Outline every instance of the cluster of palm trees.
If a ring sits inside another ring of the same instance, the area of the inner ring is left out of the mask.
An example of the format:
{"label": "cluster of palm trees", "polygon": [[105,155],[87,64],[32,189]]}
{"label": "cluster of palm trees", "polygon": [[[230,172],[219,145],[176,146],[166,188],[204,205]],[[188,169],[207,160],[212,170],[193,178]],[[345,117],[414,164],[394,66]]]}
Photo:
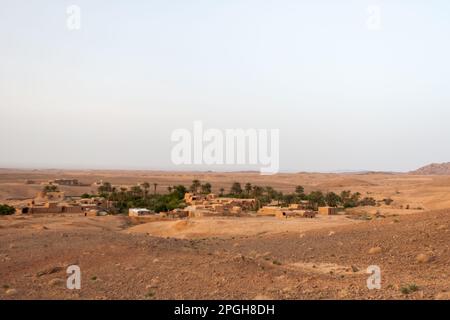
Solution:
{"label": "cluster of palm trees", "polygon": [[203,184],[198,180],[197,179],[193,180],[189,190],[194,193],[197,193],[208,194],[212,192],[212,185],[208,182],[207,182]]}
{"label": "cluster of palm trees", "polygon": [[44,186],[43,191],[42,189],[43,193],[53,192],[57,192],[59,191],[57,186],[55,185],[49,184],[51,185],[48,185]]}
{"label": "cluster of palm trees", "polygon": [[[243,188],[240,182],[233,182],[227,194],[221,186],[219,196],[239,198],[252,198],[256,199],[259,207],[276,201],[278,205],[285,206],[295,203],[300,203],[306,200],[312,209],[325,205],[333,207],[341,206],[346,207],[352,207],[368,205],[375,205],[378,203],[374,199],[369,197],[361,198],[361,194],[357,192],[343,191],[339,194],[332,192],[313,191],[307,194],[302,186],[296,186],[293,193],[284,193],[277,190],[270,186],[263,187],[247,182]],[[145,182],[129,188],[122,187],[118,188],[113,186],[109,183],[105,181],[98,189],[98,194],[118,203],[118,207],[122,210],[132,207],[145,207],[157,211],[165,211],[184,206],[183,197],[188,190],[184,185],[171,186],[167,187],[168,193],[158,194],[157,190],[158,184]],[[212,185],[208,182],[202,183],[199,179],[194,179],[189,187],[189,191],[195,193],[208,194],[212,192]],[[153,186],[153,193],[150,192]]]}
{"label": "cluster of palm trees", "polygon": [[[141,183],[137,185],[129,187],[117,187],[108,182],[104,182],[98,188],[98,195],[99,195],[115,202],[115,206],[122,212],[126,212],[127,209],[134,207],[141,207],[156,211],[156,212],[172,210],[183,206],[183,199],[187,189],[183,186],[172,186],[168,187],[168,193],[160,194],[157,191],[158,184],[156,183],[151,184],[147,182]],[[91,195],[84,194],[83,197],[90,197]]]}
{"label": "cluster of palm trees", "polygon": [[98,193],[101,195],[120,192],[124,194],[124,193],[128,192],[135,196],[140,195],[144,198],[148,196],[150,192],[149,191],[151,187],[152,185],[153,187],[153,194],[156,195],[157,191],[158,183],[153,183],[151,186],[148,182],[144,182],[134,186],[132,186],[128,189],[127,187],[117,187],[108,182],[103,182],[97,189]]}
{"label": "cluster of palm trees", "polygon": [[[274,201],[283,206],[304,201],[308,201],[311,208],[314,209],[320,206],[327,206],[336,207],[340,206],[347,207],[352,207],[368,205],[376,205],[376,201],[370,197],[361,198],[361,194],[358,192],[353,193],[349,190],[343,191],[339,194],[332,192],[313,191],[307,194],[303,186],[296,186],[294,192],[286,193],[279,191],[270,186],[263,187],[247,182],[243,188],[240,182],[233,182],[227,195],[223,187],[219,189],[219,196],[223,196],[239,198],[255,198],[260,206],[265,205]],[[210,183],[203,184],[198,180],[193,180],[190,190],[193,192],[210,193],[212,188]]]}

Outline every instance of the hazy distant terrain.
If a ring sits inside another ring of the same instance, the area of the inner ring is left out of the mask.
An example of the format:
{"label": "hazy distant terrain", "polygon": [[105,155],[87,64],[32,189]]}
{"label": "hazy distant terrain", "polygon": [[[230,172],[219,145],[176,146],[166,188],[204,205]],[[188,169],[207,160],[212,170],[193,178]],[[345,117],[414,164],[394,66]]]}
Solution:
{"label": "hazy distant terrain", "polygon": [[[90,184],[100,180],[110,182],[115,185],[131,186],[141,182],[158,183],[157,192],[163,193],[167,192],[167,187],[180,184],[189,187],[194,179],[211,183],[213,192],[218,193],[221,187],[228,191],[234,181],[244,184],[249,182],[254,185],[271,186],[278,190],[285,192],[293,192],[297,185],[302,185],[307,192],[318,190],[325,192],[330,191],[339,192],[343,190],[359,191],[363,196],[369,196],[377,199],[392,198],[395,206],[408,205],[412,208],[419,207],[426,209],[439,209],[450,208],[450,175],[427,175],[411,174],[377,173],[372,172],[343,174],[331,173],[284,173],[271,176],[265,176],[255,172],[185,172],[104,170],[26,170],[0,169],[0,202],[12,198],[32,197],[44,187],[39,183],[58,178],[75,178],[85,183]],[[63,187],[59,188],[68,195],[80,195],[84,193],[97,192],[96,187],[91,186],[81,187]],[[33,185],[25,184],[25,180],[33,180],[37,183]]]}
{"label": "hazy distant terrain", "polygon": [[436,163],[428,165],[411,172],[412,174],[427,175],[450,175],[450,162],[446,162],[448,163],[442,163],[438,164]]}

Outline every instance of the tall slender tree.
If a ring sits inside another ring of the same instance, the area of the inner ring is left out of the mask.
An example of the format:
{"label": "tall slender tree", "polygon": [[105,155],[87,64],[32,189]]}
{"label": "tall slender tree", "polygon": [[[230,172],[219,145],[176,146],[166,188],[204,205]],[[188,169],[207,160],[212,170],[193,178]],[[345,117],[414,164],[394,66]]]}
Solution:
{"label": "tall slender tree", "polygon": [[201,185],[200,181],[196,179],[194,180],[193,180],[190,188],[191,192],[196,193],[197,193]]}
{"label": "tall slender tree", "polygon": [[147,182],[143,182],[141,186],[142,186],[144,193],[143,192],[143,197],[145,200],[148,194],[148,191],[150,187],[150,184]]}
{"label": "tall slender tree", "polygon": [[206,183],[202,185],[201,184],[201,189],[203,194],[207,194],[211,193],[211,191],[212,187],[210,183],[206,182],[208,183]]}
{"label": "tall slender tree", "polygon": [[232,185],[231,190],[230,188],[230,193],[236,196],[239,195],[241,195],[243,190],[242,189],[241,184],[238,182],[234,182]]}
{"label": "tall slender tree", "polygon": [[252,184],[248,182],[249,183],[246,183],[245,188],[246,194],[247,192],[247,197],[249,196],[251,191],[252,191]]}

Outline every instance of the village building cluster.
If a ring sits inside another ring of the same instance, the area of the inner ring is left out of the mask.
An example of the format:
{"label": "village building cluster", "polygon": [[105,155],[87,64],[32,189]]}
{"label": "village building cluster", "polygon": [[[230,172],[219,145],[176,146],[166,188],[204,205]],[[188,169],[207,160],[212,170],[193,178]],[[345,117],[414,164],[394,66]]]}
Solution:
{"label": "village building cluster", "polygon": [[86,186],[88,185],[81,182],[77,179],[56,179],[48,182],[51,184],[63,186]]}
{"label": "village building cluster", "polygon": [[113,203],[101,197],[92,197],[88,198],[74,197],[66,197],[64,192],[56,191],[58,192],[40,192],[30,201],[26,204],[23,204],[16,206],[16,212],[23,214],[40,214],[51,213],[55,214],[62,213],[74,213],[83,214],[87,216],[104,215],[114,212],[115,210]]}
{"label": "village building cluster", "polygon": [[[218,216],[273,216],[281,219],[285,219],[293,217],[308,218],[314,218],[317,214],[324,215],[336,215],[339,209],[332,207],[320,207],[313,211],[310,201],[303,200],[297,203],[282,207],[275,201],[262,207],[256,198],[238,198],[217,196],[215,193],[204,194],[206,193],[185,192],[183,201],[186,206],[174,209],[168,212],[155,213],[147,208],[132,208],[128,209],[128,216],[133,217],[176,218],[192,218]],[[44,189],[26,203],[21,204],[16,206],[16,212],[22,214],[43,214],[47,213],[52,214],[65,213],[84,214],[85,216],[104,215],[117,212],[113,202],[98,196],[81,197],[75,196],[66,196],[64,192],[58,191],[49,191]],[[70,186],[79,186],[83,185],[78,179],[55,179],[48,183],[57,185]],[[102,185],[102,181],[93,184]]]}
{"label": "village building cluster", "polygon": [[[238,216],[242,214],[256,209],[256,199],[240,199],[234,198],[218,197],[214,194],[202,194],[186,193],[184,197],[184,202],[188,205],[184,208],[178,208],[168,212],[159,215],[163,217],[180,218],[191,218],[213,216]],[[151,211],[143,208],[131,208],[129,211],[129,216],[138,217],[155,214]]]}
{"label": "village building cluster", "polygon": [[[219,197],[215,194],[198,194],[187,192],[184,197],[184,201],[187,206],[182,209],[176,209],[159,215],[162,217],[181,218],[191,218],[221,216],[246,216],[252,214],[258,216],[273,216],[282,219],[286,219],[291,217],[314,218],[317,214],[324,215],[334,215],[338,213],[337,208],[331,207],[319,207],[317,211],[311,209],[310,201],[302,201],[297,204],[291,204],[287,207],[282,207],[276,202],[270,204],[257,210],[258,204],[256,199],[246,198],[239,198]],[[131,208],[129,211],[129,216],[136,217],[140,217],[154,215],[155,213],[144,208]]]}
{"label": "village building cluster", "polygon": [[241,213],[251,211],[256,209],[256,199],[227,198],[225,197],[218,197],[212,193],[206,195],[200,194],[186,193],[184,199],[185,202],[188,206],[184,210],[188,212],[188,217],[198,217],[220,215],[224,215],[239,216]]}
{"label": "village building cluster", "polygon": [[[80,181],[77,179],[71,179],[59,178],[57,179],[56,179],[45,181],[40,182],[41,185],[50,185],[63,186],[88,186],[89,184],[84,183]],[[29,180],[25,180],[25,184],[31,185],[38,184],[38,182],[34,180],[28,179]]]}
{"label": "village building cluster", "polygon": [[309,218],[313,218],[317,215],[315,211],[309,209],[310,205],[308,201],[302,201],[298,204],[291,204],[287,207],[281,207],[277,204],[273,204],[265,206],[258,210],[257,214],[263,216],[274,216],[278,218],[299,217]]}

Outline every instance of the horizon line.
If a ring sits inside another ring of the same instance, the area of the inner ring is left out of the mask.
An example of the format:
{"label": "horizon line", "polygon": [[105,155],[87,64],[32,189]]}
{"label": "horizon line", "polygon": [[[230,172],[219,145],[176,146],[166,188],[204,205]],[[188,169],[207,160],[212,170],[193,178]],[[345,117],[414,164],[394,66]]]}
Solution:
{"label": "horizon line", "polygon": [[[201,173],[205,174],[212,173],[249,173],[260,174],[260,171],[256,170],[206,170],[202,169],[197,170],[191,169],[172,169],[128,168],[85,168],[63,167],[28,167],[0,166],[0,170],[41,171],[55,171],[59,170],[72,171],[132,171],[162,172],[197,173]],[[344,170],[337,169],[339,170],[314,171],[300,170],[301,171],[289,170],[281,170],[273,175],[282,174],[368,174],[372,173],[379,174],[408,174],[416,170],[408,171],[382,170],[350,170],[352,169]]]}

